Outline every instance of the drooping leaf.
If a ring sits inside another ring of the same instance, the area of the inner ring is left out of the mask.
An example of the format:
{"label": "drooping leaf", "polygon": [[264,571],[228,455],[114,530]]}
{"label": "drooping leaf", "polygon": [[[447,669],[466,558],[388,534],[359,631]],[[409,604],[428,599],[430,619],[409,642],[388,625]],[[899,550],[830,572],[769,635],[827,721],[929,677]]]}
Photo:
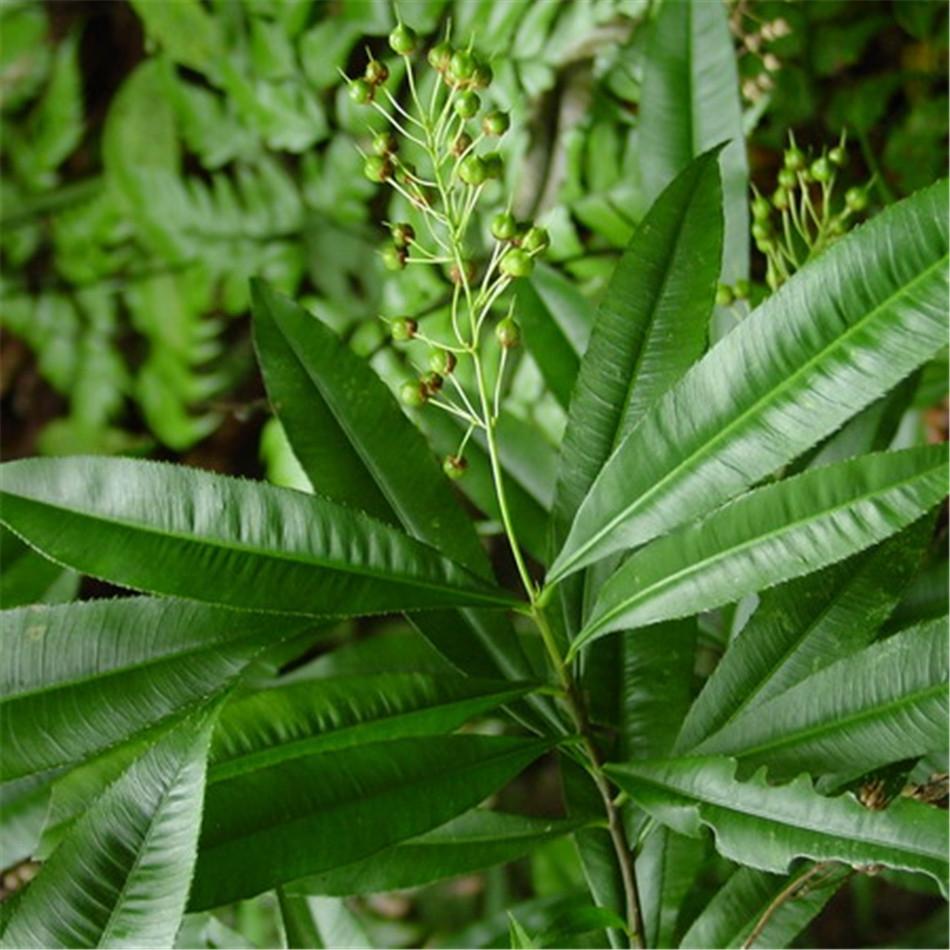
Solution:
{"label": "drooping leaf", "polygon": [[178,600],[135,597],[92,601],[47,607],[33,606],[3,612],[0,645],[0,777],[5,780],[81,760],[200,703],[232,681],[264,647],[300,630],[307,622],[296,618],[238,612]]}
{"label": "drooping leaf", "polygon": [[[782,877],[749,868],[738,868],[716,893],[687,931],[679,945],[683,948],[740,948],[745,946],[754,929],[779,895],[795,881],[802,878],[801,871]],[[823,908],[850,875],[850,869],[842,865],[833,864],[809,876],[799,891],[783,902],[772,912],[760,933],[751,946],[763,948],[786,948]]]}
{"label": "drooping leaf", "polygon": [[697,524],[683,528],[637,551],[602,587],[588,623],[571,648],[575,650],[593,638],[618,629],[635,627],[714,608],[794,577],[814,571],[880,541],[914,521],[940,501],[946,490],[947,453],[943,446],[928,446],[896,452],[872,454],[813,471],[758,489],[721,508]]}
{"label": "drooping leaf", "polygon": [[394,844],[419,835],[474,807],[546,750],[550,744],[544,741],[469,735],[401,739],[295,758],[209,784],[198,860],[190,907],[196,911],[251,896],[276,885],[350,864]]}
{"label": "drooping leaf", "polygon": [[290,892],[335,896],[343,896],[404,889],[514,861],[540,845],[576,830],[582,822],[577,820],[535,818],[477,809],[421,836],[393,846],[359,861],[287,885]]}
{"label": "drooping leaf", "polygon": [[214,713],[206,711],[183,726],[171,730],[140,757],[83,814],[25,892],[2,937],[2,947],[169,947],[174,941],[186,903],[201,818],[206,754]]}
{"label": "drooping leaf", "polygon": [[749,316],[649,410],[604,467],[578,511],[568,537],[549,573],[549,584],[613,552],[640,545],[711,510],[790,461],[899,382],[946,343],[947,252],[947,184],[945,180],[885,210],[801,270]]}
{"label": "drooping leaf", "polygon": [[141,590],[176,595],[232,607],[301,614],[348,615],[464,604],[507,605],[510,597],[428,547],[371,518],[319,498],[289,490],[167,464],[126,459],[81,458],[29,459],[6,463],[2,469],[3,522],[48,556],[84,572]]}
{"label": "drooping leaf", "polygon": [[729,143],[721,156],[725,213],[725,248],[723,276],[728,283],[747,275],[749,254],[747,196],[748,176],[736,59],[725,6],[696,0],[664,0],[646,45],[639,122],[640,174],[649,199],[655,196],[698,155],[721,143]]}
{"label": "drooping leaf", "polygon": [[227,705],[222,712],[213,738],[210,756],[210,781],[216,782],[293,758],[397,738],[450,732],[472,718],[527,694],[533,687],[523,684],[487,681],[457,676],[434,676],[418,673],[383,673],[305,681],[262,691]]}
{"label": "drooping leaf", "polygon": [[897,634],[822,669],[785,692],[742,713],[695,748],[697,755],[730,754],[748,762],[769,764],[771,773],[870,771],[887,764],[947,748],[948,684],[947,619],[943,618]]}
{"label": "drooping leaf", "polygon": [[930,875],[946,893],[950,836],[946,818],[939,809],[908,799],[900,799],[883,811],[868,810],[847,794],[832,799],[818,794],[804,774],[788,785],[767,785],[763,771],[744,783],[735,779],[736,760],[723,757],[697,757],[607,765],[606,769],[615,782],[657,820],[684,834],[699,835],[703,825],[713,829],[717,850],[729,859],[760,870],[784,874],[793,859],[800,857],[858,865],[878,864]]}

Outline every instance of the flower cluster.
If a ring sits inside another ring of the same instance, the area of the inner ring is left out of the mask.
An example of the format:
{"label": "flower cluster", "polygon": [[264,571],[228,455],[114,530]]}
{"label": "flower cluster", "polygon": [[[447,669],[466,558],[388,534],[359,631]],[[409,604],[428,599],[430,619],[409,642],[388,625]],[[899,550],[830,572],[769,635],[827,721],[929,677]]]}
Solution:
{"label": "flower cluster", "polygon": [[[380,252],[386,267],[397,272],[413,264],[439,268],[451,285],[451,339],[435,339],[421,329],[419,319],[406,315],[386,319],[393,341],[417,340],[429,345],[428,371],[400,386],[400,398],[409,407],[436,406],[468,424],[458,450],[443,461],[447,476],[457,479],[466,469],[464,450],[473,432],[483,429],[490,444],[499,409],[508,352],[520,344],[520,330],[515,315],[515,299],[505,300],[512,281],[531,275],[536,258],[548,248],[549,236],[541,226],[517,220],[509,208],[493,216],[487,248],[481,245],[474,214],[490,183],[502,180],[506,171],[501,153],[489,145],[510,130],[510,115],[497,109],[486,109],[481,98],[493,81],[492,68],[470,48],[453,48],[449,36],[431,45],[425,58],[430,70],[417,70],[422,41],[410,27],[400,23],[389,37],[389,45],[405,62],[406,96],[403,102],[388,88],[389,68],[371,56],[362,77],[348,80],[352,99],[384,115],[390,128],[373,136],[370,151],[364,155],[364,173],[369,180],[392,187],[415,209],[422,223],[388,222],[389,239]],[[498,361],[493,394],[489,395],[485,360],[494,352]],[[472,382],[466,385],[455,372],[462,359],[470,363]],[[494,345],[484,346],[486,328],[494,321]]]}
{"label": "flower cluster", "polygon": [[752,233],[757,247],[767,258],[766,282],[773,291],[809,260],[814,258],[849,229],[854,215],[866,210],[871,182],[847,189],[842,202],[835,202],[834,190],[838,172],[847,165],[846,138],[843,134],[838,144],[812,158],[797,146],[793,134],[784,155],[783,166],[777,177],[777,186],[769,199],[756,190],[751,206],[753,222]]}

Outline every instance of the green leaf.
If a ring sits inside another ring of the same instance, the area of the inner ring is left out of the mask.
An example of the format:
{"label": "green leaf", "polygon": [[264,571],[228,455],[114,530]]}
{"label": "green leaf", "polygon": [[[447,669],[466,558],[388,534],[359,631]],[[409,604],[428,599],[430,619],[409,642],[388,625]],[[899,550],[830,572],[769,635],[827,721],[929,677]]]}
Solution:
{"label": "green leaf", "polygon": [[315,615],[364,614],[459,604],[510,605],[513,599],[426,546],[369,517],[315,496],[168,464],[126,459],[80,457],[68,459],[26,459],[2,465],[2,521],[49,557],[89,574],[144,591],[176,595],[238,608]]}
{"label": "green leaf", "polygon": [[943,618],[897,634],[853,656],[845,658],[808,677],[789,690],[744,712],[694,749],[698,755],[730,754],[753,763],[768,763],[772,773],[869,771],[885,764],[947,749],[948,688],[947,619]]}
{"label": "green leaf", "polygon": [[39,844],[50,803],[51,788],[56,776],[56,772],[30,776],[0,785],[0,867],[11,868],[34,855]]}
{"label": "green leaf", "polygon": [[276,889],[287,948],[321,948],[326,946],[323,940],[306,896],[288,893],[283,886]]}
{"label": "green leaf", "polygon": [[236,678],[263,648],[302,629],[304,620],[230,611],[182,601],[135,597],[4,611],[0,651],[0,778],[6,780],[80,760],[202,702]]}
{"label": "green leaf", "polygon": [[717,162],[718,148],[696,159],[661,195],[640,225],[618,263],[597,313],[590,340],[581,365],[562,446],[554,517],[564,532],[595,479],[619,443],[634,429],[646,410],[698,359],[705,347],[721,257],[721,192]]}
{"label": "green leaf", "polygon": [[6,609],[37,603],[57,603],[71,600],[79,588],[79,577],[37,553],[6,528],[0,526],[0,603]]}
{"label": "green leaf", "polygon": [[155,743],[89,806],[25,892],[2,938],[3,947],[171,947],[180,923],[190,883],[201,816],[206,752],[214,713],[205,712]]}
{"label": "green leaf", "polygon": [[764,594],[755,613],[728,649],[690,709],[674,748],[679,755],[690,752],[707,736],[729,724],[738,715],[775,696],[838,659],[853,655],[869,644],[894,607],[919,564],[933,528],[933,519],[928,516],[881,544],[818,573],[786,583]]}
{"label": "green leaf", "polygon": [[590,619],[572,646],[573,652],[592,639],[618,629],[636,627],[717,607],[801,574],[812,572],[886,538],[916,519],[939,502],[946,492],[947,462],[945,446],[928,446],[895,452],[874,454],[814,470],[750,492],[694,525],[682,528],[635,553],[602,587]]}
{"label": "green leaf", "polygon": [[513,914],[509,912],[508,916],[509,920],[509,944],[510,948],[521,950],[534,950],[542,945],[529,935]]}
{"label": "green leaf", "polygon": [[201,73],[213,75],[224,54],[216,20],[209,14],[198,0],[177,0],[171,3],[153,3],[148,0],[133,0],[133,7],[142,21],[149,38],[159,43],[173,60]]}
{"label": "green leaf", "polygon": [[785,785],[767,785],[763,770],[746,783],[735,780],[736,761],[722,756],[610,764],[605,767],[613,780],[656,820],[684,834],[699,835],[704,824],[714,831],[717,850],[727,858],[760,870],[784,874],[793,858],[807,857],[817,861],[839,861],[856,866],[876,864],[930,875],[946,894],[948,865],[948,825],[941,810],[909,799],[900,799],[883,811],[867,810],[849,795],[829,799],[816,793],[807,775]]}
{"label": "green leaf", "polygon": [[582,824],[580,820],[544,819],[475,809],[426,834],[376,853],[367,858],[288,885],[288,892],[340,896],[405,889],[511,862],[527,854],[540,845],[572,832]]}
{"label": "green leaf", "polygon": [[604,467],[576,515],[568,538],[549,573],[549,584],[612,552],[640,545],[715,508],[801,454],[900,381],[946,344],[947,254],[946,180],[887,209],[798,272],[749,316],[649,410]]}
{"label": "green leaf", "polygon": [[715,145],[729,143],[722,155],[726,239],[723,278],[729,282],[747,275],[749,254],[747,198],[748,176],[736,58],[725,6],[700,0],[664,0],[646,45],[638,127],[640,172],[648,200],[656,195],[696,157]]}
{"label": "green leaf", "polygon": [[[796,880],[801,880],[801,872],[783,878],[749,868],[738,868],[716,893],[687,931],[679,945],[683,948],[741,948],[776,899]],[[771,914],[761,932],[751,946],[765,948],[781,948],[789,946],[801,932],[819,913],[850,875],[850,868],[833,864],[820,874],[809,878],[802,890],[780,904]]]}
{"label": "green leaf", "polygon": [[227,705],[222,712],[211,747],[211,781],[216,782],[298,757],[397,738],[451,732],[470,719],[523,696],[532,689],[530,685],[415,673],[383,673],[304,681],[260,692]]}
{"label": "green leaf", "polygon": [[401,739],[299,757],[209,784],[199,855],[190,906],[195,911],[248,897],[281,883],[344,866],[437,827],[478,804],[551,746],[546,741],[469,735]]}
{"label": "green leaf", "polygon": [[278,892],[282,917],[284,921],[288,947],[297,948],[332,947],[336,950],[357,950],[374,947],[373,943],[359,916],[342,901],[337,899],[286,894],[281,887]]}

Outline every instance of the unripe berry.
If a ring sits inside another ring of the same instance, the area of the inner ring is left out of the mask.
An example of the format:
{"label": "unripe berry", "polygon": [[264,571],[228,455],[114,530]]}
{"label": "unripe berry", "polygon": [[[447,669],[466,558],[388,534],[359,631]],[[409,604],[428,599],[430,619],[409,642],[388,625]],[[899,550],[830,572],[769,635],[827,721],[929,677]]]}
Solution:
{"label": "unripe berry", "polygon": [[831,219],[828,226],[829,232],[833,237],[841,237],[846,231],[846,227],[843,221],[839,218],[836,217]]}
{"label": "unripe berry", "polygon": [[443,462],[443,471],[450,479],[455,480],[460,479],[469,465],[464,458],[453,455],[447,455]]}
{"label": "unripe berry", "polygon": [[527,232],[521,240],[521,247],[526,251],[530,253],[536,253],[543,252],[550,244],[550,238],[546,229],[536,226],[532,226]]}
{"label": "unripe berry", "polygon": [[732,289],[727,285],[721,283],[717,285],[715,301],[717,306],[724,307],[731,305],[734,298]]}
{"label": "unripe berry", "polygon": [[453,141],[451,147],[451,151],[454,156],[460,157],[469,149],[472,144],[472,137],[463,131]]}
{"label": "unripe berry", "polygon": [[518,223],[512,214],[504,212],[495,215],[491,224],[491,233],[498,241],[509,241],[518,235]]}
{"label": "unripe berry", "polygon": [[427,395],[434,395],[443,387],[443,377],[437,372],[432,371],[422,376],[420,383]]}
{"label": "unripe berry", "polygon": [[349,86],[349,94],[352,100],[360,104],[368,104],[373,100],[375,91],[373,86],[364,79],[356,79],[351,82]]}
{"label": "unripe berry", "polygon": [[848,189],[845,195],[845,199],[846,207],[853,212],[859,212],[866,209],[868,202],[867,192],[863,189],[858,187],[853,187]]}
{"label": "unripe berry", "polygon": [[[778,187],[772,195],[772,203],[776,209],[781,211],[788,209],[790,202],[789,196],[787,190],[783,187]],[[766,223],[769,219],[765,218],[762,223]]]}
{"label": "unripe berry", "polygon": [[746,300],[748,297],[751,289],[749,281],[743,278],[739,278],[735,283],[733,287],[733,291],[734,295],[737,300]]}
{"label": "unripe berry", "polygon": [[476,115],[480,107],[480,100],[477,94],[471,91],[466,91],[461,93],[455,101],[454,107],[456,114],[465,119],[469,119]]}
{"label": "unripe berry", "polygon": [[445,41],[441,41],[434,46],[429,50],[427,58],[430,65],[440,73],[445,71],[449,66],[453,52],[451,45]]}
{"label": "unripe berry", "polygon": [[772,208],[768,200],[761,195],[757,195],[753,202],[752,207],[753,220],[761,222],[766,221],[771,217]]}
{"label": "unripe berry", "polygon": [[822,183],[829,181],[833,173],[833,170],[827,158],[821,157],[814,161],[810,167],[810,172],[815,181]]}
{"label": "unripe berry", "polygon": [[393,240],[397,247],[407,247],[415,238],[415,232],[413,227],[407,223],[398,223],[391,226],[391,233]]}
{"label": "unripe berry", "polygon": [[456,366],[456,359],[455,354],[449,351],[438,348],[432,348],[429,353],[428,358],[428,364],[431,370],[443,376],[451,374]]}
{"label": "unripe berry", "polygon": [[383,63],[372,58],[367,65],[364,73],[364,77],[367,82],[374,86],[379,86],[386,82],[389,76],[389,71],[387,66]]}
{"label": "unripe berry", "polygon": [[788,168],[783,168],[778,174],[777,179],[779,184],[782,188],[790,190],[795,188],[797,181],[797,176],[795,172]]}
{"label": "unripe berry", "polygon": [[500,263],[500,270],[506,275],[512,278],[520,278],[530,276],[533,270],[534,264],[533,260],[526,252],[519,248],[512,248],[506,252]]}
{"label": "unripe berry", "polygon": [[784,164],[786,168],[794,172],[802,170],[805,166],[805,155],[798,147],[791,147],[784,153]]}
{"label": "unripe berry", "polygon": [[478,62],[471,78],[472,86],[477,89],[484,89],[491,85],[493,78],[493,72],[491,68],[488,64],[482,62]]}
{"label": "unripe berry", "polygon": [[764,222],[755,222],[751,229],[753,237],[757,240],[767,240],[771,235],[772,231],[770,226]]}
{"label": "unripe berry", "polygon": [[417,321],[408,317],[401,317],[393,320],[390,325],[390,330],[393,340],[401,342],[411,340],[416,334],[418,327]]}
{"label": "unripe berry", "polygon": [[510,128],[510,118],[508,114],[500,110],[495,110],[486,114],[482,121],[482,128],[485,134],[491,136],[501,136]]}
{"label": "unripe berry", "polygon": [[830,151],[828,156],[832,164],[840,168],[845,166],[847,163],[847,153],[843,146],[835,146]]}
{"label": "unripe berry", "polygon": [[487,178],[495,180],[499,179],[503,176],[504,168],[504,163],[501,155],[498,151],[493,151],[482,156],[482,160],[485,166]]}
{"label": "unripe berry", "polygon": [[419,381],[415,380],[408,380],[401,385],[399,395],[402,402],[409,407],[418,408],[424,405],[427,400],[427,395]]}
{"label": "unripe berry", "polygon": [[376,155],[366,157],[363,170],[365,177],[374,182],[384,182],[392,176],[393,172],[393,166],[387,157]]}
{"label": "unripe berry", "polygon": [[479,157],[475,155],[469,155],[463,160],[459,166],[458,173],[459,178],[465,183],[471,186],[477,186],[482,184],[488,179],[488,169],[484,161]]}
{"label": "unripe berry", "polygon": [[521,337],[520,328],[515,320],[510,316],[502,319],[497,325],[495,329],[495,335],[501,346],[506,349],[516,348],[520,343]]}
{"label": "unripe berry", "polygon": [[453,284],[458,285],[465,283],[471,284],[474,280],[475,274],[475,264],[471,261],[463,261],[464,277],[457,264],[452,264],[449,270],[448,277]]}
{"label": "unripe berry", "polygon": [[399,144],[398,140],[392,132],[387,131],[383,131],[376,134],[373,139],[372,148],[375,154],[381,156],[387,156],[398,151]]}
{"label": "unripe berry", "polygon": [[404,248],[399,248],[394,245],[387,245],[380,251],[384,265],[388,270],[395,271],[405,269],[408,254]]}
{"label": "unripe berry", "polygon": [[418,43],[418,37],[416,32],[411,28],[401,23],[389,34],[389,44],[393,51],[402,56],[409,56],[416,50]]}
{"label": "unripe berry", "polygon": [[451,80],[457,84],[467,83],[474,75],[477,65],[475,58],[472,53],[466,50],[457,50],[452,56],[449,64],[448,75]]}

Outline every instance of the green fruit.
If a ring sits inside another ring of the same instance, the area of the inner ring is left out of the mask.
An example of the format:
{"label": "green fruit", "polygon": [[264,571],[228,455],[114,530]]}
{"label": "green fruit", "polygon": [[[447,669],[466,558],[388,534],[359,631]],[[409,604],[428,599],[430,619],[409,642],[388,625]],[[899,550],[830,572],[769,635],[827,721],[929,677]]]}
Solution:
{"label": "green fruit", "polygon": [[753,236],[757,241],[762,240],[766,240],[770,238],[772,233],[771,227],[768,224],[760,222],[755,222],[752,226],[751,230]]}
{"label": "green fruit", "polygon": [[409,56],[416,50],[418,43],[418,37],[416,32],[411,28],[401,23],[389,34],[389,44],[393,51],[402,56]]}
{"label": "green fruit", "polygon": [[786,189],[794,189],[797,183],[797,176],[795,172],[788,168],[783,168],[778,174],[777,178],[780,186]]}
{"label": "green fruit", "polygon": [[410,340],[414,337],[417,331],[418,327],[417,321],[408,317],[401,317],[393,320],[390,325],[390,330],[393,340],[403,342]]}
{"label": "green fruit", "polygon": [[375,154],[379,156],[387,156],[398,151],[399,145],[398,140],[392,132],[384,131],[376,134],[373,139],[372,148]]}
{"label": "green fruit", "polygon": [[386,82],[389,76],[389,71],[387,66],[383,63],[372,58],[367,65],[364,74],[365,80],[374,86],[379,86]]}
{"label": "green fruit", "polygon": [[450,78],[457,83],[467,83],[473,76],[477,67],[477,63],[472,53],[466,50],[457,50],[452,56],[450,62],[448,72]]}
{"label": "green fruit", "polygon": [[510,349],[519,346],[521,339],[520,327],[512,317],[504,317],[497,325],[495,329],[495,335],[501,346],[506,349]]}
{"label": "green fruit", "polygon": [[804,153],[798,147],[791,147],[784,153],[784,164],[786,168],[794,172],[802,170],[805,166],[806,162]]}
{"label": "green fruit", "polygon": [[374,155],[366,157],[363,169],[365,177],[374,182],[384,182],[393,175],[393,167],[389,159],[385,156]]}
{"label": "green fruit", "polygon": [[459,164],[458,174],[459,178],[465,183],[472,186],[477,186],[483,184],[488,178],[488,168],[483,160],[479,157],[475,155],[469,155]]}
{"label": "green fruit", "polygon": [[475,264],[471,261],[463,261],[463,267],[464,273],[459,268],[457,264],[452,264],[448,272],[449,279],[453,284],[458,285],[466,283],[470,284],[474,281],[475,273]]}
{"label": "green fruit", "polygon": [[471,78],[471,82],[474,88],[479,89],[484,89],[488,87],[493,80],[493,72],[490,66],[485,63],[478,62]]}
{"label": "green fruit", "polygon": [[400,400],[406,405],[415,408],[423,406],[427,400],[427,395],[419,381],[415,380],[408,380],[400,386],[399,394]]}
{"label": "green fruit", "polygon": [[751,289],[749,281],[743,278],[739,278],[735,283],[733,287],[733,291],[734,295],[737,300],[746,300],[748,297]]}
{"label": "green fruit", "polygon": [[514,216],[506,212],[495,214],[491,224],[491,233],[498,241],[511,241],[518,233],[518,224]]}
{"label": "green fruit", "polygon": [[845,203],[847,208],[853,212],[859,212],[865,210],[868,204],[868,198],[867,193],[864,189],[857,187],[853,187],[848,189],[845,195]]}
{"label": "green fruit", "polygon": [[810,172],[815,181],[822,183],[829,181],[833,173],[833,169],[828,159],[824,157],[820,157],[814,161],[810,167]]}
{"label": "green fruit", "polygon": [[526,252],[519,248],[512,248],[506,252],[501,261],[500,268],[503,273],[512,278],[520,278],[529,276],[533,272],[534,263],[532,259]]}
{"label": "green fruit", "polygon": [[828,156],[832,164],[840,168],[846,166],[848,158],[846,150],[841,146],[837,146],[831,149]]}
{"label": "green fruit", "polygon": [[412,243],[415,238],[415,232],[413,227],[407,223],[398,223],[391,226],[391,233],[393,240],[397,247],[405,247]]}
{"label": "green fruit", "polygon": [[387,245],[380,251],[384,265],[388,270],[395,271],[404,269],[406,265],[407,254],[405,249],[396,247],[395,245]]}
{"label": "green fruit", "polygon": [[443,377],[437,372],[433,371],[422,376],[420,383],[427,395],[434,395],[443,387]]}
{"label": "green fruit", "polygon": [[482,156],[482,160],[485,166],[486,172],[486,177],[493,180],[498,180],[503,176],[504,170],[504,165],[502,157],[499,152],[495,151],[486,154]]}
{"label": "green fruit", "polygon": [[456,357],[452,352],[433,347],[429,352],[428,359],[428,365],[432,371],[443,376],[451,374],[456,366]]}
{"label": "green fruit", "polygon": [[761,195],[757,195],[752,204],[752,210],[753,220],[761,222],[768,221],[771,216],[772,209],[768,200]]}
{"label": "green fruit", "polygon": [[[783,187],[778,187],[772,195],[772,203],[776,209],[781,211],[788,209],[790,201],[787,190]],[[770,218],[764,218],[760,223],[767,223]]]}
{"label": "green fruit", "polygon": [[454,108],[456,114],[465,119],[469,119],[476,115],[480,107],[480,100],[477,94],[471,91],[466,91],[461,93],[455,101]]}
{"label": "green fruit", "polygon": [[447,455],[443,462],[443,472],[451,479],[456,480],[461,478],[468,466],[467,462],[464,458],[452,455]]}
{"label": "green fruit", "polygon": [[491,136],[501,136],[510,128],[510,118],[508,114],[500,110],[495,110],[486,114],[482,121],[482,128],[485,134]]}
{"label": "green fruit", "polygon": [[445,71],[449,66],[453,52],[451,45],[447,42],[441,41],[431,48],[428,53],[427,59],[430,65],[440,73]]}
{"label": "green fruit", "polygon": [[734,299],[733,290],[727,285],[719,283],[717,287],[715,299],[716,306],[725,307],[731,305]]}
{"label": "green fruit", "polygon": [[373,100],[375,91],[373,86],[364,79],[356,79],[351,82],[349,86],[349,94],[352,100],[360,104],[368,104]]}
{"label": "green fruit", "polygon": [[532,226],[527,232],[521,240],[521,247],[529,253],[543,252],[550,244],[550,238],[546,229],[536,226]]}

